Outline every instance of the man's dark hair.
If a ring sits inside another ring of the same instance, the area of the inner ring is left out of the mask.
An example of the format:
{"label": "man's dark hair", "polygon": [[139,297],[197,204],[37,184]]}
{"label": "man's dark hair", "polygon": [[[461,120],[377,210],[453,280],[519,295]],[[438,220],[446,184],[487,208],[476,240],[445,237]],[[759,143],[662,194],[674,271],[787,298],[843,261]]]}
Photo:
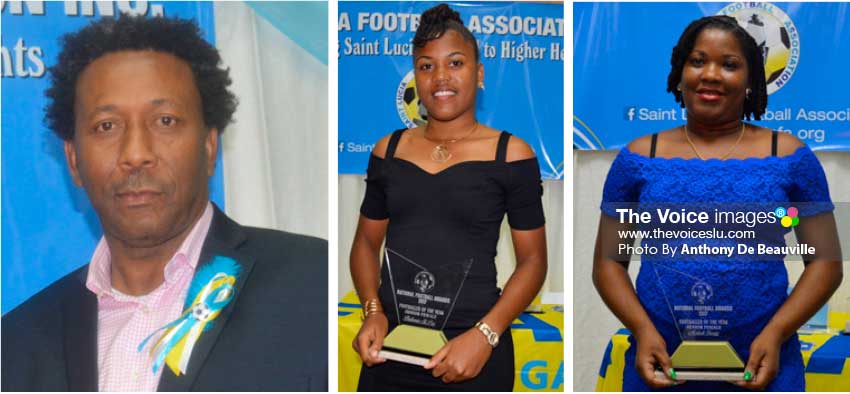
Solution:
{"label": "man's dark hair", "polygon": [[667,91],[673,94],[677,102],[684,108],[684,102],[682,98],[682,94],[677,88],[680,82],[684,65],[693,48],[700,33],[707,29],[716,29],[731,32],[738,42],[746,59],[749,77],[749,86],[751,92],[744,102],[743,117],[749,120],[751,116],[756,120],[760,120],[765,111],[767,104],[767,94],[763,55],[761,50],[751,35],[742,27],[738,24],[735,18],[727,16],[707,16],[694,21],[683,32],[677,44],[673,49],[671,59],[671,70],[668,76]]}
{"label": "man's dark hair", "polygon": [[415,48],[420,49],[424,47],[428,42],[439,38],[448,30],[453,30],[461,34],[464,40],[470,43],[474,50],[476,63],[479,61],[479,50],[477,41],[473,35],[464,24],[458,12],[451,9],[447,4],[443,3],[429,9],[422,13],[419,24],[412,42]]}
{"label": "man's dark hair", "polygon": [[88,65],[106,54],[122,51],[148,50],[170,54],[188,63],[193,74],[195,84],[200,94],[204,122],[207,127],[216,127],[220,133],[230,122],[237,105],[236,97],[227,89],[231,82],[228,69],[218,67],[222,60],[216,48],[203,39],[199,28],[193,20],[176,18],[133,16],[124,14],[117,18],[104,18],[94,22],[76,32],[64,35],[61,39],[62,48],[56,64],[50,68],[50,86],[45,93],[48,99],[45,118],[47,125],[63,140],[72,140],[75,132],[74,104],[76,84],[80,74]]}

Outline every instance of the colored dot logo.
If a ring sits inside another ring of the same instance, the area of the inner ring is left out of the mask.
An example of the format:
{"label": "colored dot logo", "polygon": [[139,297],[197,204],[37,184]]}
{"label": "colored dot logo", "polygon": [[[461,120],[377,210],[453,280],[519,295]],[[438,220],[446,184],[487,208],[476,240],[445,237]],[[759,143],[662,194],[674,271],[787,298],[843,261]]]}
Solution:
{"label": "colored dot logo", "polygon": [[779,218],[782,226],[787,228],[797,226],[799,223],[798,210],[794,207],[790,207],[786,210],[785,208],[781,207],[777,207],[774,212],[777,218]]}

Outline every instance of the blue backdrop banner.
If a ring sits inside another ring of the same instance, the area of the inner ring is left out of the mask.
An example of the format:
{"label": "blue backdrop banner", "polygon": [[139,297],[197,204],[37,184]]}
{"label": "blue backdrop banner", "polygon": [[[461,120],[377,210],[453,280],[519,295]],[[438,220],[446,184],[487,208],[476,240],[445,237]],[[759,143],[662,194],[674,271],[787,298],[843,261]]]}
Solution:
{"label": "blue backdrop banner", "polygon": [[769,95],[767,113],[756,124],[795,135],[816,150],[850,150],[850,57],[850,5],[846,3],[575,3],[574,8],[574,147],[580,149],[618,149],[639,136],[684,124],[685,112],[666,89],[671,53],[685,27],[693,20],[710,15],[732,15],[756,40],[765,55],[765,67]]}
{"label": "blue backdrop banner", "polygon": [[[547,4],[466,2],[449,4],[460,16],[479,42],[481,61],[484,66],[486,91],[479,90],[477,102],[477,118],[481,122],[495,128],[509,131],[528,142],[536,152],[544,179],[560,179],[563,174],[563,74],[564,33],[563,4]],[[412,40],[422,12],[438,4],[434,2],[344,2],[339,3],[339,146],[339,173],[364,174],[373,145],[383,136],[398,128],[413,127],[422,123],[426,114],[416,95],[413,77]]]}
{"label": "blue backdrop banner", "polygon": [[[53,65],[60,49],[58,39],[62,34],[77,30],[97,18],[126,12],[151,16],[162,15],[196,19],[208,41],[214,42],[213,4],[206,2],[188,2],[102,1],[92,2],[2,1],[2,157],[2,313],[7,312],[60,277],[85,264],[91,256],[97,241],[102,233],[98,219],[83,190],[74,185],[67,170],[61,140],[48,129],[43,122],[46,100],[43,93],[48,83],[47,68]],[[223,207],[222,172],[218,168],[211,181],[211,199]]]}

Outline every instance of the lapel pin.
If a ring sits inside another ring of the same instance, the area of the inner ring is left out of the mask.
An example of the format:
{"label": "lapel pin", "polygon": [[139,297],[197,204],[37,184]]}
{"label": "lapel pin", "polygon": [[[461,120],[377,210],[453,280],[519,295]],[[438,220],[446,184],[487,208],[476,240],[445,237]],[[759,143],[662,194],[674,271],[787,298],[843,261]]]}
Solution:
{"label": "lapel pin", "polygon": [[211,328],[215,320],[232,299],[234,294],[234,286],[239,273],[240,267],[236,261],[228,257],[220,256],[215,256],[211,262],[203,266],[195,275],[190,285],[183,314],[175,320],[158,329],[139,344],[138,351],[142,351],[149,340],[162,333],[156,343],[151,347],[150,354],[154,361],[152,370],[155,374],[165,363],[177,377],[185,374],[188,368],[188,363],[195,345],[203,332]]}

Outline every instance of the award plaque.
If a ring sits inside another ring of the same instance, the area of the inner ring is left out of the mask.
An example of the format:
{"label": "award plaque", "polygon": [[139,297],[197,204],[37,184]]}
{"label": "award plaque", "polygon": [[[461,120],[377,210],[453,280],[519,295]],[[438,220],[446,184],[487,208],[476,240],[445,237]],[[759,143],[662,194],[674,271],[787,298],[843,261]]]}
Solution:
{"label": "award plaque", "polygon": [[[668,308],[672,316],[678,334],[682,341],[671,357],[671,363],[676,372],[676,380],[740,381],[744,380],[745,364],[728,341],[732,330],[735,313],[734,300],[729,299],[727,294],[719,294],[719,287],[724,284],[702,279],[690,272],[680,271],[662,263],[651,263]],[[656,371],[656,375],[664,375],[664,371]]]}
{"label": "award plaque", "polygon": [[473,262],[472,258],[456,261],[442,262],[438,264],[422,264],[416,262],[386,247],[385,252],[385,262],[389,274],[391,290],[399,324],[385,338],[379,357],[391,360],[424,366],[432,356],[448,342],[443,331]]}

